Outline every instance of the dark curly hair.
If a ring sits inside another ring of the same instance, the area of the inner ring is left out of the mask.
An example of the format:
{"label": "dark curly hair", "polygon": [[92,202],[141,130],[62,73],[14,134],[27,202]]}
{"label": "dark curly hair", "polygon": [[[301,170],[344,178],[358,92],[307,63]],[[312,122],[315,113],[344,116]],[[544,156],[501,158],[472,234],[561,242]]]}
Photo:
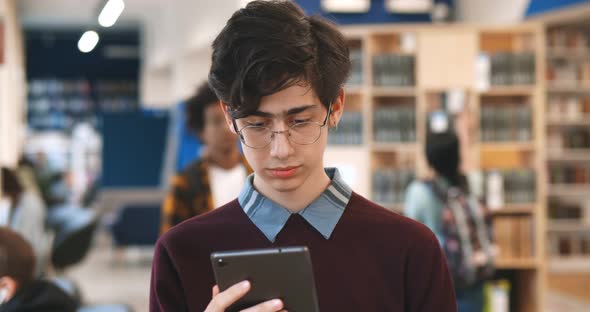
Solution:
{"label": "dark curly hair", "polygon": [[345,39],[332,23],[318,16],[307,16],[300,7],[291,1],[276,1],[252,1],[246,7],[235,12],[213,43],[212,65],[209,74],[209,84],[221,100],[229,106],[229,111],[233,118],[241,118],[249,115],[257,110],[262,97],[270,95],[297,84],[308,86],[312,89],[326,108],[339,94],[341,88],[348,77],[350,70],[349,50]]}
{"label": "dark curly hair", "polygon": [[186,101],[185,111],[186,113],[186,122],[188,127],[193,131],[198,134],[203,130],[205,121],[204,120],[205,110],[208,106],[213,105],[217,105],[219,101],[215,93],[209,86],[207,81],[199,86],[195,94]]}

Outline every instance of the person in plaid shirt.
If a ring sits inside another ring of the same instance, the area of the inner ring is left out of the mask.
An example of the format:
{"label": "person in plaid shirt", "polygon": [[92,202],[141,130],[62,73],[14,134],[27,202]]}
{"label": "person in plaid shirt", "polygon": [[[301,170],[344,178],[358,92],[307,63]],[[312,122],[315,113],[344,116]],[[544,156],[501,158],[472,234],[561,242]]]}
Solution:
{"label": "person in plaid shirt", "polygon": [[196,134],[203,144],[204,148],[200,158],[191,163],[179,173],[172,177],[170,190],[163,203],[162,209],[161,235],[172,227],[192,217],[212,210],[237,197],[247,176],[252,170],[241,154],[237,144],[237,136],[229,130],[225,123],[224,116],[216,96],[207,83],[203,83],[198,89],[195,95],[188,99],[186,106],[187,125]]}

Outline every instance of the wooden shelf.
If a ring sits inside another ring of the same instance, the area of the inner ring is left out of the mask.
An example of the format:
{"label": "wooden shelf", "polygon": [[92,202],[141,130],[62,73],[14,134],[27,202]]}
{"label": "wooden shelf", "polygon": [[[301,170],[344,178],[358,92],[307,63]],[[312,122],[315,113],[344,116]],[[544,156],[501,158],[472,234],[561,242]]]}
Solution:
{"label": "wooden shelf", "polygon": [[347,94],[361,94],[364,92],[365,88],[361,85],[345,85],[344,89]]}
{"label": "wooden shelf", "polygon": [[586,93],[590,93],[590,86],[570,85],[571,86],[565,85],[549,85],[551,86],[547,86],[547,92],[552,93],[582,93],[582,94]]}
{"label": "wooden shelf", "polygon": [[417,150],[418,145],[419,144],[407,142],[409,143],[389,143],[373,142],[371,145],[371,150],[377,152],[406,152],[404,153],[412,152],[416,152]]}
{"label": "wooden shelf", "polygon": [[535,144],[532,142],[518,142],[481,142],[480,145],[481,151],[485,152],[486,151],[509,150],[531,151],[535,149]]}
{"label": "wooden shelf", "polygon": [[[530,141],[481,142],[476,139],[471,145],[467,154],[473,168],[530,168],[537,172],[537,184],[545,180],[546,164],[536,160],[545,158],[546,147],[543,142],[546,126],[539,126],[545,121],[544,84],[543,79],[545,71],[544,61],[537,57],[535,83],[523,85],[490,86],[489,90],[474,90],[473,80],[475,61],[480,51],[519,51],[523,49],[544,56],[544,48],[538,45],[543,42],[543,28],[533,24],[505,27],[454,25],[435,26],[427,25],[390,25],[346,26],[346,35],[351,39],[361,39],[363,87],[347,86],[346,90],[354,97],[355,108],[362,112],[366,121],[364,131],[365,145],[369,159],[369,172],[383,168],[402,168],[414,171],[418,177],[427,176],[430,171],[424,156],[423,146],[427,131],[428,113],[440,104],[439,94],[454,89],[462,89],[465,93],[465,108],[477,119],[482,107],[518,100],[520,104],[532,107],[531,116],[535,121]],[[544,277],[545,236],[546,216],[544,210],[546,194],[544,186],[538,190],[540,200],[534,203],[518,204],[507,204],[501,209],[489,212],[494,216],[502,216],[507,219],[526,219],[534,228],[533,237],[521,245],[531,245],[535,253],[523,259],[498,259],[499,269],[516,271],[519,285],[511,290],[510,294],[523,299],[515,304],[515,310],[529,312],[542,310],[542,302],[545,286]],[[373,86],[373,56],[400,50],[402,33],[413,33],[417,43],[415,50],[415,86]],[[374,109],[397,106],[414,110],[416,142],[375,142]],[[378,203],[388,209],[402,213],[403,204],[389,203]],[[358,48],[359,42],[350,43]],[[372,185],[368,178],[367,189]],[[500,164],[489,160],[501,160]],[[516,252],[504,256],[521,254]],[[343,152],[341,157],[349,157]],[[370,188],[367,193],[372,194]]]}
{"label": "wooden shelf", "polygon": [[373,96],[378,96],[385,97],[389,96],[394,97],[411,97],[416,96],[416,87],[389,87],[373,86],[370,91]]}
{"label": "wooden shelf", "polygon": [[558,161],[575,162],[586,161],[590,162],[590,149],[565,149],[561,150],[549,150],[547,153],[547,159],[551,161]]}
{"label": "wooden shelf", "polygon": [[573,49],[566,47],[554,47],[547,49],[546,55],[548,59],[567,59],[568,61],[573,59],[580,60],[590,59],[590,49]]}
{"label": "wooden shelf", "polygon": [[548,192],[550,196],[560,196],[564,197],[573,196],[590,196],[590,184],[585,185],[583,184],[549,184],[548,188]]}
{"label": "wooden shelf", "polygon": [[579,272],[581,271],[586,272],[590,272],[590,255],[583,256],[579,255],[577,256],[558,256],[551,258],[548,262],[548,270],[551,272]]}
{"label": "wooden shelf", "polygon": [[573,220],[549,220],[548,223],[547,230],[553,232],[590,232],[590,224],[583,223],[583,221]]}
{"label": "wooden shelf", "polygon": [[584,117],[575,119],[554,118],[548,117],[547,120],[547,125],[550,126],[563,126],[567,127],[572,126],[590,126],[590,116],[586,116],[588,117]]}
{"label": "wooden shelf", "polygon": [[538,264],[535,258],[524,258],[522,259],[518,258],[508,259],[504,258],[496,259],[496,267],[499,269],[533,269],[537,268]]}
{"label": "wooden shelf", "polygon": [[536,204],[535,203],[531,203],[529,204],[507,204],[503,207],[499,209],[495,210],[490,210],[491,215],[515,215],[530,214],[534,213]]}
{"label": "wooden shelf", "polygon": [[528,96],[532,95],[535,90],[535,85],[508,85],[506,86],[491,86],[488,90],[477,92],[482,96]]}

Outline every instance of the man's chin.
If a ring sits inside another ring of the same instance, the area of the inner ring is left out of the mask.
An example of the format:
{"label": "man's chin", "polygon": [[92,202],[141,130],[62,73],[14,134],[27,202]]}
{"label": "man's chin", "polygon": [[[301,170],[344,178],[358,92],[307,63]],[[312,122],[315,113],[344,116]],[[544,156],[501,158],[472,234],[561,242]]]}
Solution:
{"label": "man's chin", "polygon": [[294,178],[284,179],[279,179],[273,178],[270,184],[274,191],[282,193],[285,193],[292,192],[298,189],[301,185],[300,179],[296,178],[298,177],[292,177]]}

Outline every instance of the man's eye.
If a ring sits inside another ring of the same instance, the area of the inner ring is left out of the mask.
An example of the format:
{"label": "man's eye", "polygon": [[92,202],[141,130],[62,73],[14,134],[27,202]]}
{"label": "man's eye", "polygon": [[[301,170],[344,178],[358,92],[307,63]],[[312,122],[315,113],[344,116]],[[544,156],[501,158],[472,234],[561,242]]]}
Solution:
{"label": "man's eye", "polygon": [[308,122],[311,120],[309,119],[295,119],[291,122],[294,124],[298,124]]}
{"label": "man's eye", "polygon": [[265,127],[269,124],[268,123],[263,121],[257,122],[250,122],[249,120],[248,125],[248,126],[261,127]]}

